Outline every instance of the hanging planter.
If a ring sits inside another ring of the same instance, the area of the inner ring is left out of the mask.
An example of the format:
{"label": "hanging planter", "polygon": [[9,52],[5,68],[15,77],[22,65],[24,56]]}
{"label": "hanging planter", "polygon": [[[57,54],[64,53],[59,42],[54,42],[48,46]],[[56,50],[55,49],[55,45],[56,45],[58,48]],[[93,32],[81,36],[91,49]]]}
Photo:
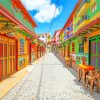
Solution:
{"label": "hanging planter", "polygon": [[39,43],[38,42],[37,39],[33,39],[32,43],[35,44]]}
{"label": "hanging planter", "polygon": [[15,32],[15,25],[9,22],[10,21],[5,21],[3,20],[1,21],[0,21],[2,24],[1,28],[0,26],[0,31],[1,31],[4,32],[2,31],[11,32]]}
{"label": "hanging planter", "polygon": [[78,43],[81,44],[83,39],[82,40],[82,36],[79,36],[78,39]]}
{"label": "hanging planter", "polygon": [[32,35],[31,35],[26,32],[22,30],[17,30],[15,31],[27,37],[32,38]]}

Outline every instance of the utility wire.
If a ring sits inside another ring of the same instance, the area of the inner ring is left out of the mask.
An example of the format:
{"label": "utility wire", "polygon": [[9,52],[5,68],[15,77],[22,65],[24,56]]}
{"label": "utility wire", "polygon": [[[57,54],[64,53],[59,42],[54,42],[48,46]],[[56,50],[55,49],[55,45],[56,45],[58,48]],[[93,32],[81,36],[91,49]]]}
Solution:
{"label": "utility wire", "polygon": [[[52,19],[49,31],[50,34],[53,24],[54,24],[54,20]],[[57,7],[55,8],[53,19],[55,16]],[[56,7],[57,5],[58,7],[59,1],[59,0],[57,0],[57,2]]]}

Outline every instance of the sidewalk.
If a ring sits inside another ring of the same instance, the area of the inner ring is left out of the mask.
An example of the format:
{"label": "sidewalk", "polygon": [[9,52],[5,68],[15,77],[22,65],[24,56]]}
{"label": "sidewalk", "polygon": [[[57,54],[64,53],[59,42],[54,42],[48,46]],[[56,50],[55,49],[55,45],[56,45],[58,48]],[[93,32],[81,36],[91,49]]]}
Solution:
{"label": "sidewalk", "polygon": [[54,52],[54,54],[60,61],[62,63],[65,65],[65,58],[58,53],[56,55]]}
{"label": "sidewalk", "polygon": [[[17,72],[6,79],[0,82],[0,99],[5,95],[15,86],[26,76],[33,70],[34,66],[33,66],[34,63],[38,63],[39,59],[33,63],[32,64],[32,65],[29,65]],[[41,58],[40,57],[40,59],[41,59]]]}
{"label": "sidewalk", "polygon": [[91,96],[89,90],[87,90],[81,86],[79,81],[78,83],[77,77],[77,73],[72,68],[68,69],[57,59],[55,55],[51,53],[48,53],[44,56],[46,57],[41,58],[38,62],[33,65],[34,67],[34,68],[27,76],[27,77],[22,80],[12,89],[1,99],[4,100],[99,100],[100,96],[98,93],[95,93],[92,95]]}

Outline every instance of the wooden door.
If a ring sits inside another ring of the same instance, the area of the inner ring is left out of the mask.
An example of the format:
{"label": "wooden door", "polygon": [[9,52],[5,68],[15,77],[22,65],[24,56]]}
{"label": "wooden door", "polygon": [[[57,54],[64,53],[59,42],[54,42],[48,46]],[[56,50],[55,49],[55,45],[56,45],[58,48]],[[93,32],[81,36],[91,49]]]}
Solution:
{"label": "wooden door", "polygon": [[9,62],[10,70],[10,74],[15,72],[16,70],[16,43],[14,39],[9,39]]}
{"label": "wooden door", "polygon": [[1,79],[7,76],[12,73],[16,70],[16,47],[15,40],[13,39],[11,39],[5,36],[0,35],[0,79]]}
{"label": "wooden door", "polygon": [[28,48],[28,53],[29,63],[28,64],[32,63],[31,62],[31,44],[28,40],[28,44],[27,48],[28,46],[27,50]]}
{"label": "wooden door", "polygon": [[9,58],[8,57],[8,38],[0,35],[0,79],[8,75],[9,74],[8,63]]}
{"label": "wooden door", "polygon": [[68,52],[67,53],[68,57],[70,57],[70,45],[68,45],[67,48],[68,48]]}
{"label": "wooden door", "polygon": [[[3,42],[2,44],[0,40],[0,80],[3,76]],[[0,37],[0,39],[1,39],[1,38]]]}

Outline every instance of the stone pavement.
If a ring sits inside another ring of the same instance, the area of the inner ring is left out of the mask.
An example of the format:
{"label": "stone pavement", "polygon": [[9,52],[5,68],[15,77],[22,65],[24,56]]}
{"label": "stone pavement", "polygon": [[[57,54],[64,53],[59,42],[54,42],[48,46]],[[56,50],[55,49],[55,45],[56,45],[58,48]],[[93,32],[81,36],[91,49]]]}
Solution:
{"label": "stone pavement", "polygon": [[31,73],[30,72],[33,68],[35,66],[29,65],[19,71],[8,77],[2,81],[0,81],[0,100],[1,100],[2,97],[6,94],[7,94],[7,92],[11,89],[18,83],[20,82],[18,81],[20,81],[27,75],[29,74],[27,73]]}
{"label": "stone pavement", "polygon": [[[8,93],[8,94],[3,97],[2,100],[95,100],[89,93],[89,92],[84,90],[82,86],[76,83],[75,81],[77,81],[76,77],[72,73],[69,69],[65,68],[63,64],[51,53],[48,53],[38,61],[34,63],[33,64],[34,67],[30,73],[21,81],[11,90]],[[100,100],[99,98],[98,100]]]}

